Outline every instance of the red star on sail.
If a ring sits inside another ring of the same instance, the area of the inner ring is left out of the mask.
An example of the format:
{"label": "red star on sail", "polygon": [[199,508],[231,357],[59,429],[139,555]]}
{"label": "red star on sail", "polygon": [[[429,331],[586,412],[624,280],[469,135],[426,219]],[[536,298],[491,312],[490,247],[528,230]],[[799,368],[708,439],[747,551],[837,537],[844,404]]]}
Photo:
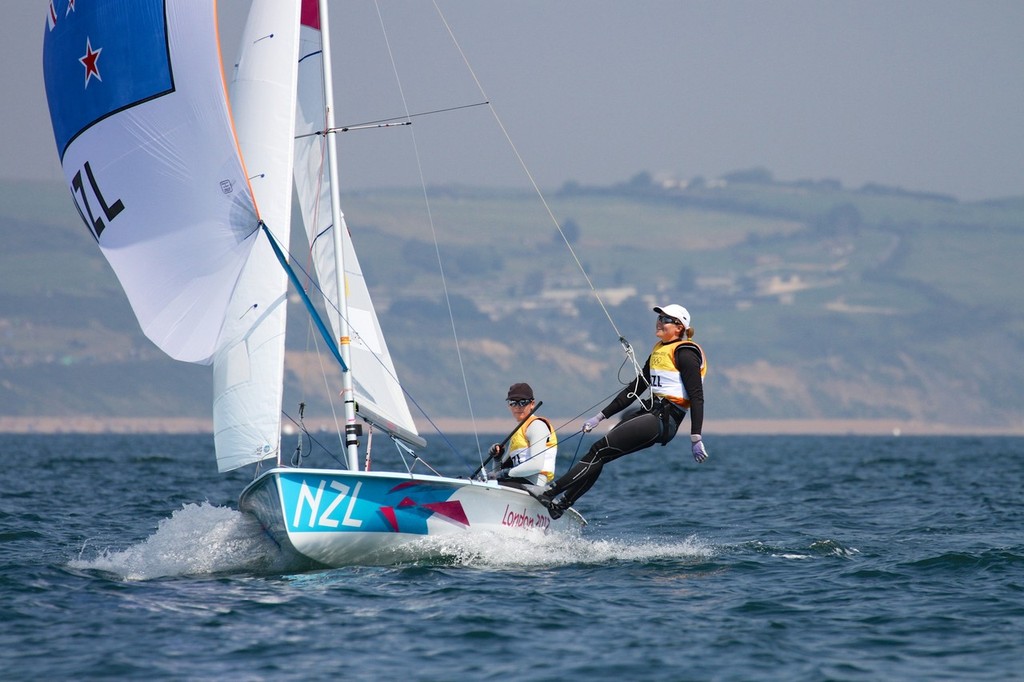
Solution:
{"label": "red star on sail", "polygon": [[86,54],[78,60],[82,63],[86,70],[85,75],[85,87],[88,87],[91,78],[95,76],[97,80],[102,81],[97,63],[99,55],[102,51],[102,47],[94,51],[91,46],[89,38],[87,38]]}

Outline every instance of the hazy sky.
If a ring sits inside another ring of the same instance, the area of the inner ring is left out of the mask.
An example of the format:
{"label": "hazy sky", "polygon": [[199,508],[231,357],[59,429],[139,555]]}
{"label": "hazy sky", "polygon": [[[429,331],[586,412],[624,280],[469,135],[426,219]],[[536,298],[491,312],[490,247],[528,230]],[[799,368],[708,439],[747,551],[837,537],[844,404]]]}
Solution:
{"label": "hazy sky", "polygon": [[[475,74],[539,185],[553,189],[568,180],[602,185],[625,180],[639,172],[712,178],[728,171],[762,166],[781,180],[832,178],[851,188],[870,181],[970,200],[1024,194],[1024,2],[1013,0],[702,1],[678,0],[438,0]],[[482,99],[427,0],[379,3],[408,104],[399,99],[374,5],[362,0],[345,0],[333,20],[339,89],[339,122],[350,123],[414,112],[473,103]],[[48,0],[12,0],[0,10],[3,99],[0,132],[0,177],[60,178],[41,79],[41,46]],[[468,122],[488,113],[481,108],[418,119],[414,127],[422,152],[443,159],[424,168],[429,182],[471,181],[485,174],[464,159],[481,156],[491,185],[524,181],[505,146],[493,159],[490,143],[464,133]],[[405,174],[408,158],[361,149],[403,132],[374,130],[346,145],[347,174],[352,185],[416,184],[419,176]],[[245,14],[247,0],[219,0],[222,30],[228,40],[238,37],[232,23]]]}

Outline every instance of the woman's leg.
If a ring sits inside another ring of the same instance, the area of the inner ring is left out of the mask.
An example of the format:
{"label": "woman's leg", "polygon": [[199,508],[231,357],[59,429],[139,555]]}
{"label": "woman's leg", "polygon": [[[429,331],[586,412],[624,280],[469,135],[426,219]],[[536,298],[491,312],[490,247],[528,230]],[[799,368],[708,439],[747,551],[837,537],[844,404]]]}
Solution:
{"label": "woman's leg", "polygon": [[593,444],[585,456],[544,493],[545,498],[552,500],[558,495],[564,493],[564,498],[557,504],[563,509],[567,508],[591,488],[601,474],[604,464],[625,455],[649,447],[658,441],[661,431],[661,423],[658,416],[650,413],[642,413],[617,425],[604,437]]}

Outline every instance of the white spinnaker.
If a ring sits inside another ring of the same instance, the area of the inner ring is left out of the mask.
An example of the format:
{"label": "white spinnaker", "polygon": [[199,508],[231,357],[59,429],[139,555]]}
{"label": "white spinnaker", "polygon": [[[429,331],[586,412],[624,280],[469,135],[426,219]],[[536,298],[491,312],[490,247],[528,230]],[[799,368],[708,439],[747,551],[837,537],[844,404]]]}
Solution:
{"label": "white spinnaker", "polygon": [[[320,35],[315,12],[316,0],[305,0],[300,46],[298,103],[296,128],[295,183],[305,228],[311,247],[312,260],[326,301],[329,320],[336,339],[340,334],[334,244],[331,232],[331,193],[324,136],[311,133],[322,132],[325,128]],[[350,357],[355,396],[360,411],[374,413],[380,425],[415,436],[417,431],[401,387],[346,225],[342,218],[343,260],[347,315],[351,334]]]}
{"label": "white spinnaker", "polygon": [[[246,174],[233,134],[220,62],[214,3],[204,0],[166,0],[163,16],[152,19],[166,24],[167,71],[173,72],[173,90],[111,110],[79,130],[63,151],[62,166],[70,187],[81,186],[83,174],[91,180],[72,193],[81,212],[96,211],[98,188],[107,202],[124,207],[105,224],[97,242],[119,280],[144,333],[169,356],[184,361],[207,363],[218,348],[228,300],[255,240],[256,214]],[[60,2],[44,44],[44,69],[52,118],[73,117],[80,100],[100,96],[114,98],[114,88],[131,79],[133,70],[148,68],[139,55],[104,44],[98,28],[112,24],[108,17],[128,14],[123,8],[132,0],[97,0],[80,4],[71,12]],[[97,52],[97,76],[90,79],[76,58],[87,45]]]}
{"label": "white spinnaker", "polygon": [[[225,472],[277,454],[279,450],[288,280],[266,237],[261,231],[232,295],[225,316],[222,347],[214,357],[214,391],[213,420],[218,469]],[[286,254],[289,243],[291,211],[299,15],[300,0],[254,0],[242,35],[239,55],[229,89],[235,128],[260,216]]]}

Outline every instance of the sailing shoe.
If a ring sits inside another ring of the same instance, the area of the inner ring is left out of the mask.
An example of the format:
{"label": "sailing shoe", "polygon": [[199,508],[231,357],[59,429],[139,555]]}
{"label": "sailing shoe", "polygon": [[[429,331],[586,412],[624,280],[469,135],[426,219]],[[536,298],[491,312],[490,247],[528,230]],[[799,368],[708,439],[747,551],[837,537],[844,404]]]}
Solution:
{"label": "sailing shoe", "polygon": [[546,494],[543,494],[536,498],[547,510],[550,516],[554,520],[556,520],[562,516],[565,510],[565,506],[561,503],[556,501]]}

